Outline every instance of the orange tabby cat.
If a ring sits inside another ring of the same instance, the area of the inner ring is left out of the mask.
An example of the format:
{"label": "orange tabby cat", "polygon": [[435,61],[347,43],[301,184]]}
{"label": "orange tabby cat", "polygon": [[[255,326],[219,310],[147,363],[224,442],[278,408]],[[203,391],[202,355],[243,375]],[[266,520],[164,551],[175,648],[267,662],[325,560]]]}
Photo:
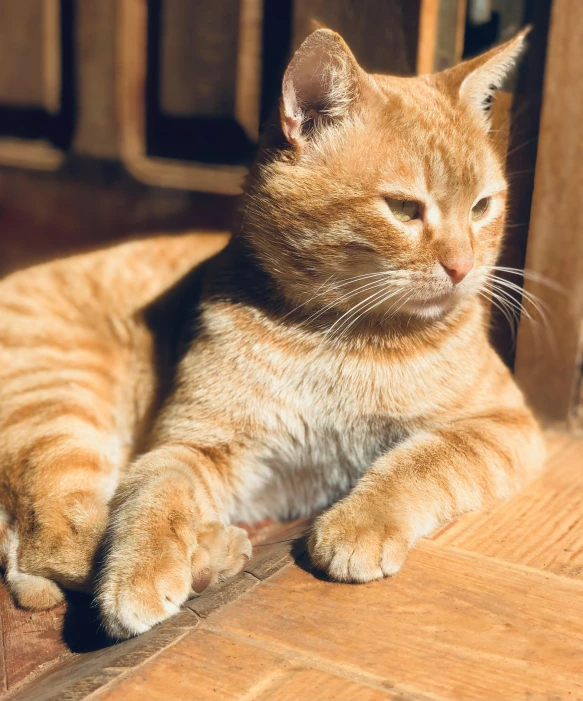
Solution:
{"label": "orange tabby cat", "polygon": [[240,233],[195,274],[188,271],[223,245],[222,239],[191,237],[140,242],[19,272],[0,284],[0,448],[6,577],[21,605],[46,608],[62,597],[60,587],[91,587],[97,548],[103,541],[103,564],[98,575],[97,596],[106,628],[117,638],[139,633],[176,612],[192,591],[240,571],[252,551],[247,535],[232,522],[305,515],[333,504],[315,523],[308,546],[314,563],[337,580],[363,582],[397,573],[413,543],[462,513],[514,492],[543,465],[544,451],[540,431],[510,375],[489,344],[481,300],[502,242],[507,184],[490,138],[486,103],[522,52],[524,34],[476,59],[440,74],[406,79],[365,74],[337,33],[320,29],[307,38],[285,72],[279,120],[268,128],[263,148],[247,185]]}

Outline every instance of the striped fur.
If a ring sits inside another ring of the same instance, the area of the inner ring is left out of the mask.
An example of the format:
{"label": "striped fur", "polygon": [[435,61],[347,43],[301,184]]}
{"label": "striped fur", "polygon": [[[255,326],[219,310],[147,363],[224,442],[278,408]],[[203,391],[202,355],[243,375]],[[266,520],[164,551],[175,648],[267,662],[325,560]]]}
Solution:
{"label": "striped fur", "polygon": [[[101,551],[96,593],[107,630],[119,638],[142,632],[177,611],[189,594],[240,570],[252,552],[246,533],[232,524],[242,520],[295,517],[331,507],[316,520],[309,546],[314,563],[337,580],[362,582],[393,574],[401,567],[409,547],[439,525],[519,489],[542,465],[544,450],[540,431],[511,376],[489,345],[482,300],[486,271],[497,259],[504,227],[506,180],[478,97],[508,71],[519,53],[523,36],[478,60],[436,76],[405,79],[366,75],[337,34],[320,29],[299,49],[286,74],[279,120],[267,129],[264,146],[247,184],[239,233],[200,269],[187,272],[222,246],[219,239],[181,237],[136,243],[23,271],[0,283],[0,434],[4,546],[8,583],[22,605],[45,607],[61,598],[60,587],[92,587],[97,553]],[[420,201],[420,217],[405,224],[393,216],[385,198]],[[461,261],[472,270],[454,284],[446,270]],[[469,214],[475,202],[489,196],[487,211],[475,222]],[[182,329],[181,343],[169,341]]]}

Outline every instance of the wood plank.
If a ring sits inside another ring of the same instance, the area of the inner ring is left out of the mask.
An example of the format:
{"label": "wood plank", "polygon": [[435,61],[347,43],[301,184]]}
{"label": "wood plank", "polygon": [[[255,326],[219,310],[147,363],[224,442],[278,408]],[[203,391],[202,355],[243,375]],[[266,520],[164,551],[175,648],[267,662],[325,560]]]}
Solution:
{"label": "wood plank", "polygon": [[434,71],[435,49],[437,39],[438,21],[438,10],[439,0],[421,0],[419,30],[419,39],[417,57],[417,73],[422,74],[432,73]]}
{"label": "wood plank", "polygon": [[19,684],[28,676],[43,666],[71,656],[61,637],[65,607],[64,603],[48,611],[34,612],[16,608],[4,584],[0,582],[0,617],[2,621],[2,643],[6,675],[6,686],[9,690]]}
{"label": "wood plank", "polygon": [[552,327],[556,343],[549,343],[541,333],[538,344],[534,342],[531,330],[525,321],[520,324],[515,368],[517,377],[536,411],[546,422],[566,424],[574,413],[576,388],[580,377],[579,358],[579,330],[583,315],[583,210],[583,129],[581,123],[583,108],[583,82],[580,75],[580,67],[583,60],[583,3],[575,3],[568,0],[555,0],[552,4],[551,21],[546,64],[540,132],[526,264],[528,268],[561,284],[566,289],[566,296],[558,295],[548,288],[533,281],[528,281],[524,289],[538,296],[552,308]]}
{"label": "wood plank", "polygon": [[502,503],[489,513],[476,515],[466,521],[462,520],[437,538],[437,542],[444,545],[452,545],[490,557],[494,557],[558,574],[583,580],[583,440],[574,441],[550,463],[543,475],[522,492],[507,502]]}
{"label": "wood plank", "polygon": [[232,638],[206,630],[189,635],[154,659],[92,698],[102,701],[165,701],[170,698],[174,701],[193,701],[198,699],[224,701],[239,699],[249,701],[328,701],[332,698],[336,701],[384,701],[414,699],[399,692],[371,687],[361,682],[328,672],[307,667],[296,661]]}
{"label": "wood plank", "polygon": [[371,687],[352,680],[315,669],[295,669],[270,684],[262,693],[248,697],[250,701],[309,701],[356,701],[388,701],[394,700],[406,701],[407,697]]}
{"label": "wood plank", "polygon": [[[507,87],[513,91],[511,107],[504,126],[493,123],[493,141],[504,145],[504,156],[509,189],[507,205],[505,238],[499,261],[500,266],[524,269],[533,192],[539,128],[550,6],[548,2],[533,3],[524,17],[516,3],[503,4],[499,3],[493,8],[502,24],[503,37],[509,39],[526,20],[533,28],[528,37],[528,50],[520,62],[515,76],[508,81]],[[510,325],[502,312],[494,308],[491,338],[498,352],[509,367],[514,367],[518,318]],[[523,286],[520,276],[501,273],[497,276]],[[517,293],[513,296],[519,304],[522,296]],[[533,311],[528,305],[528,310],[532,315]],[[539,323],[538,315],[533,314]]]}
{"label": "wood plank", "polygon": [[381,683],[392,683],[420,692],[463,701],[501,699],[509,701],[583,696],[582,646],[583,586],[580,582],[503,563],[445,547],[424,543],[410,554],[402,572],[392,579],[356,586],[321,581],[303,568],[289,567],[260,586],[249,595],[223,609],[207,622],[218,632],[224,632],[280,652],[298,651],[314,660],[313,664],[334,664],[349,674],[365,674]]}
{"label": "wood plank", "polygon": [[284,659],[267,651],[260,650],[209,631],[198,631],[187,636],[166,651],[108,689],[94,697],[102,701],[166,701],[170,698],[174,701],[201,699],[205,701],[225,701],[238,699],[287,669]]}

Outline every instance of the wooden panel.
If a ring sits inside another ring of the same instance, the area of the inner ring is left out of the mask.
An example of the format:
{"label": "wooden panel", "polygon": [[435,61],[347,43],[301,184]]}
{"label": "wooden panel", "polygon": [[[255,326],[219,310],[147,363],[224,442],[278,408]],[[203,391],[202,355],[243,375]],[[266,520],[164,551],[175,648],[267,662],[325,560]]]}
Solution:
{"label": "wooden panel", "polygon": [[436,543],[451,545],[478,553],[485,556],[499,558],[515,563],[583,580],[583,529],[580,524],[583,511],[583,472],[581,468],[583,452],[583,441],[574,441],[569,447],[550,462],[544,474],[527,489],[509,501],[501,504],[487,514],[475,514],[461,520],[437,538]]}
{"label": "wooden panel", "polygon": [[78,153],[103,158],[115,158],[118,153],[118,144],[115,101],[116,77],[115,29],[117,16],[116,8],[117,0],[76,0],[76,51],[78,59],[76,63],[77,77],[77,127],[74,139],[74,148]]}
{"label": "wooden panel", "polygon": [[260,103],[262,4],[259,0],[218,0],[212,4],[196,3],[185,3],[181,0],[163,0],[161,11],[161,65],[160,106],[165,113],[176,116],[235,117],[251,139],[258,139]]}
{"label": "wooden panel", "polygon": [[166,113],[183,116],[201,115],[210,116],[224,116],[233,114],[237,64],[240,0],[215,0],[211,3],[185,2],[181,0],[163,0],[161,14],[162,39],[161,44],[161,107]]}
{"label": "wooden panel", "polygon": [[579,71],[583,58],[583,3],[574,3],[567,0],[554,0],[552,7],[536,173],[526,264],[528,268],[562,284],[566,293],[564,297],[533,281],[528,281],[524,289],[537,295],[550,306],[554,342],[550,342],[546,333],[534,339],[532,330],[524,320],[520,325],[515,369],[517,377],[536,411],[545,421],[566,423],[573,415],[580,370],[578,366],[579,331],[583,313],[583,235],[583,130],[581,119],[583,112],[583,82]]}
{"label": "wooden panel", "polygon": [[58,0],[28,0],[24,2],[0,2],[0,26],[2,30],[2,40],[0,44],[0,104],[22,107],[42,107],[51,112],[57,111],[59,103],[60,77],[59,16]]}
{"label": "wooden panel", "polygon": [[116,25],[118,54],[117,97],[119,124],[119,136],[121,160],[130,173],[137,179],[151,185],[232,195],[241,193],[241,184],[246,172],[244,167],[179,163],[168,159],[149,157],[146,151],[145,96],[147,37],[147,4],[141,0],[117,0],[118,21]]}
{"label": "wooden panel", "polygon": [[392,579],[357,586],[324,582],[299,567],[288,568],[237,602],[226,607],[211,620],[217,632],[225,632],[282,654],[286,651],[301,652],[312,659],[314,664],[332,664],[386,684],[396,684],[399,688],[462,701],[502,699],[506,701],[577,697],[583,695],[583,671],[580,654],[583,643],[583,583],[430,544],[423,544],[411,553],[401,573]]}
{"label": "wooden panel", "polygon": [[334,0],[294,0],[294,34],[293,49],[297,48],[301,42],[314,28],[313,22],[316,21],[339,32],[344,38],[365,70],[372,72],[402,74],[414,74],[416,69],[417,44],[419,15],[419,0],[345,0],[341,3]]}

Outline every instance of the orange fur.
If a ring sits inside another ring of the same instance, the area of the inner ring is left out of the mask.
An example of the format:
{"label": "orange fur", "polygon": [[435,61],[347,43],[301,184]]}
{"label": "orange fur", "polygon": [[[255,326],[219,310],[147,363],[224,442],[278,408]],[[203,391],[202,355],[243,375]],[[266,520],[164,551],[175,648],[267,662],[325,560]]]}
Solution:
{"label": "orange fur", "polygon": [[141,632],[178,610],[190,593],[240,570],[252,552],[246,533],[232,524],[240,520],[294,517],[333,505],[316,520],[308,547],[315,564],[337,580],[366,581],[396,573],[414,542],[457,515],[514,492],[541,467],[544,455],[540,431],[509,373],[489,345],[481,295],[499,251],[504,227],[506,180],[482,104],[512,66],[521,51],[523,35],[484,56],[441,74],[408,79],[366,75],[338,35],[322,28],[306,39],[285,73],[279,119],[267,127],[264,144],[247,184],[239,234],[197,272],[194,266],[221,247],[221,240],[188,237],[136,243],[27,270],[0,283],[0,355],[2,502],[6,510],[4,534],[8,582],[24,605],[43,607],[59,599],[61,586],[91,587],[97,548],[103,547],[104,558],[96,589],[106,629],[119,638]]}

